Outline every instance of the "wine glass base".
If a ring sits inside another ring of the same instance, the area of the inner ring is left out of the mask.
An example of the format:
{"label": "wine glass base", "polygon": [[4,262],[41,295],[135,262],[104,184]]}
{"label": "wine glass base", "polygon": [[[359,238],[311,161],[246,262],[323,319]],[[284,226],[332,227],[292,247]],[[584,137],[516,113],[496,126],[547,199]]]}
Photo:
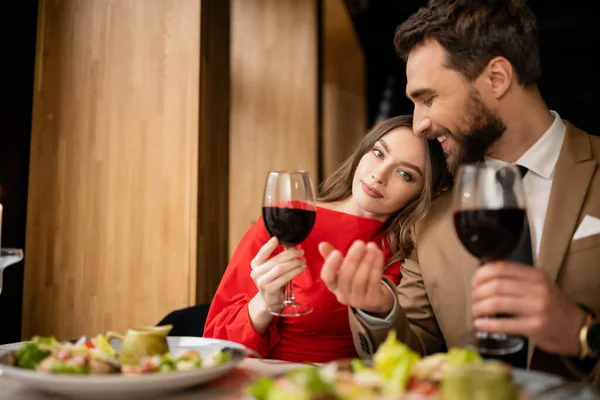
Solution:
{"label": "wine glass base", "polygon": [[483,355],[496,356],[506,355],[515,353],[521,350],[524,346],[524,341],[522,337],[500,333],[495,333],[483,332],[475,330],[470,330],[460,339],[464,347],[478,352]]}
{"label": "wine glass base", "polygon": [[284,317],[294,317],[301,316],[309,314],[313,311],[312,307],[306,304],[300,303],[293,303],[283,307],[281,310],[275,311],[270,311],[270,314],[277,316]]}

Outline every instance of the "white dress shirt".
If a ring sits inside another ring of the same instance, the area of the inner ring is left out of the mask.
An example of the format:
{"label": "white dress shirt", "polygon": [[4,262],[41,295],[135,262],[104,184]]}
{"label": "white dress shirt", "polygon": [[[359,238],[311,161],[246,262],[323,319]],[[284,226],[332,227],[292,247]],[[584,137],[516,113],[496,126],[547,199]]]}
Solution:
{"label": "white dress shirt", "polygon": [[[548,206],[555,168],[566,133],[566,126],[556,111],[551,111],[555,118],[553,123],[540,139],[517,160],[516,164],[523,166],[529,170],[523,180],[523,186],[525,191],[527,216],[530,228],[533,258],[535,262],[539,253],[543,229]],[[508,164],[499,160],[485,157],[486,166],[498,169]]]}
{"label": "white dress shirt", "polygon": [[[527,216],[530,228],[533,258],[535,262],[539,253],[545,219],[551,191],[555,167],[561,150],[566,133],[566,126],[556,111],[550,111],[554,117],[554,122],[536,143],[531,147],[517,160],[516,164],[523,166],[529,170],[523,180],[523,186],[525,191]],[[368,325],[379,326],[389,325],[397,307],[397,298],[392,310],[384,320],[370,315],[360,310],[356,310],[363,318]],[[486,156],[484,160],[487,166],[498,169],[509,164]]]}

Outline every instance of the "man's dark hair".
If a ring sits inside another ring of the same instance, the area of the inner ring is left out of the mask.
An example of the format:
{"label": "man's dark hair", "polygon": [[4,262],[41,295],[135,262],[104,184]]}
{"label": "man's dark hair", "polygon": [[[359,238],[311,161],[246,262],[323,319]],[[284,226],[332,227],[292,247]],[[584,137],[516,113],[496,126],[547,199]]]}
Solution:
{"label": "man's dark hair", "polygon": [[412,49],[428,40],[436,40],[447,52],[446,67],[456,70],[471,82],[475,80],[494,57],[501,56],[507,59],[512,65],[519,83],[525,87],[532,87],[538,83],[541,77],[536,18],[524,0],[431,0],[426,7],[422,7],[397,28],[394,41],[397,53],[405,60]]}

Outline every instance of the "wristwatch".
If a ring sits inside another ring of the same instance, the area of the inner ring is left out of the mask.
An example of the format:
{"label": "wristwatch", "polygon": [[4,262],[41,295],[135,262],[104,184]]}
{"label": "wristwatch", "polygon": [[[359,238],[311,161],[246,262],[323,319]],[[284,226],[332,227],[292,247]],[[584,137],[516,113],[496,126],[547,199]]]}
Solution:
{"label": "wristwatch", "polygon": [[580,360],[589,357],[594,357],[596,358],[600,356],[600,322],[594,320],[592,314],[586,312],[586,319],[580,331],[579,336],[581,351],[579,355]]}

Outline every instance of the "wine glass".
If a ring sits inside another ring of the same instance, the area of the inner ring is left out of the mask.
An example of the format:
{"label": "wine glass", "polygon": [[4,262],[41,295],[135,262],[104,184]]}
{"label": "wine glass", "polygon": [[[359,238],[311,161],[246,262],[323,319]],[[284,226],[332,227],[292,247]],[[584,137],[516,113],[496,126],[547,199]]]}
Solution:
{"label": "wine glass", "polygon": [[2,291],[3,277],[3,270],[7,267],[21,261],[23,258],[23,252],[21,249],[7,248],[1,248],[0,251],[0,295]]}
{"label": "wine glass", "polygon": [[[23,252],[21,249],[5,248],[0,248],[0,295],[2,291],[3,281],[3,270],[7,267],[21,261],[23,258]],[[3,208],[0,203],[0,243],[1,241],[2,215]],[[0,194],[1,192],[1,186],[0,188]]]}
{"label": "wine glass", "polygon": [[[516,166],[510,165],[497,170],[481,164],[469,164],[461,167],[458,172],[453,194],[454,222],[455,229],[462,244],[471,254],[479,259],[481,265],[492,261],[504,259],[511,255],[521,240],[526,222],[525,199],[520,172]],[[492,333],[470,330],[463,338],[464,346],[473,348],[483,354],[498,356],[515,353],[522,349],[525,343],[522,337],[500,333]],[[511,317],[506,315],[500,315],[496,317]]]}
{"label": "wine glass", "polygon": [[[316,204],[314,187],[309,173],[305,171],[274,171],[268,173],[265,186],[262,213],[265,226],[270,235],[278,238],[279,242],[287,250],[301,243],[308,236],[312,229],[316,218]],[[280,311],[270,311],[271,314],[279,316],[300,316],[308,314],[313,310],[311,306],[307,304],[296,302],[293,291],[293,283],[290,281],[285,284],[283,306]]]}

